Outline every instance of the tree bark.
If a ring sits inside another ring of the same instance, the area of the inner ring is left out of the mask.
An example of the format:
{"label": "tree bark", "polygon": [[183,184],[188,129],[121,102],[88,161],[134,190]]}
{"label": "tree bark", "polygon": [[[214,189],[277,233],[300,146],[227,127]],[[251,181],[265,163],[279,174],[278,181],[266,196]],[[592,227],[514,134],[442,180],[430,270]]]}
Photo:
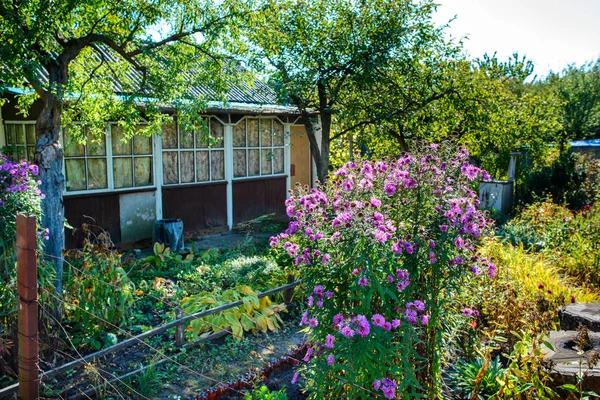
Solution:
{"label": "tree bark", "polygon": [[[62,296],[62,287],[63,265],[62,251],[64,247],[64,216],[63,193],[64,186],[63,167],[63,150],[60,142],[62,107],[62,101],[60,92],[48,92],[44,96],[44,107],[37,121],[36,129],[38,139],[35,158],[40,172],[41,190],[45,197],[41,202],[42,210],[42,227],[48,229],[49,239],[44,242],[45,261],[53,264],[56,271],[55,291],[58,296]],[[60,82],[62,76],[66,77],[66,66],[62,72],[57,68],[50,69],[50,80],[56,82]]]}

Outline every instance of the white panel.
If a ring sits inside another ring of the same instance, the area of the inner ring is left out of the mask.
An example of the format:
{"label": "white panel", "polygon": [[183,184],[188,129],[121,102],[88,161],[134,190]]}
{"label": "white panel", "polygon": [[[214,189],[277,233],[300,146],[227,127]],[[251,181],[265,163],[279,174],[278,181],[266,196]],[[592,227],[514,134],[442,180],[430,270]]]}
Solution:
{"label": "white panel", "polygon": [[156,217],[156,192],[146,192],[123,194],[119,196],[120,210],[120,218],[121,242],[125,243],[129,243],[144,239],[151,238]]}

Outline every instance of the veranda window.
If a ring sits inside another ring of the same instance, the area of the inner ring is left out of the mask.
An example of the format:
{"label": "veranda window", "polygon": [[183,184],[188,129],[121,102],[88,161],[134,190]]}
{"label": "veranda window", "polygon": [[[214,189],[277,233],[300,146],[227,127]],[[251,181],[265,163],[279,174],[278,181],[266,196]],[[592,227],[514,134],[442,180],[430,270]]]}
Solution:
{"label": "veranda window", "polygon": [[[104,189],[108,188],[106,145],[106,135],[101,135],[93,140],[89,139],[86,144],[79,143],[75,134],[68,127],[63,130],[63,144],[65,165],[66,191],[74,191]],[[86,130],[83,128],[82,134],[86,136]]]}
{"label": "veranda window", "polygon": [[234,178],[275,175],[284,173],[284,126],[280,121],[274,118],[246,118],[239,122],[233,129],[233,138]]}
{"label": "veranda window", "polygon": [[20,122],[5,122],[5,135],[7,151],[7,156],[15,161],[27,160],[30,161],[34,161],[34,155],[36,142],[35,121],[24,121]]}
{"label": "veranda window", "polygon": [[198,128],[191,131],[184,130],[176,123],[167,124],[163,125],[162,147],[163,151],[163,181],[165,185],[177,184],[198,183],[212,181],[221,181],[225,179],[224,168],[224,126],[217,118],[206,118],[204,126]]}

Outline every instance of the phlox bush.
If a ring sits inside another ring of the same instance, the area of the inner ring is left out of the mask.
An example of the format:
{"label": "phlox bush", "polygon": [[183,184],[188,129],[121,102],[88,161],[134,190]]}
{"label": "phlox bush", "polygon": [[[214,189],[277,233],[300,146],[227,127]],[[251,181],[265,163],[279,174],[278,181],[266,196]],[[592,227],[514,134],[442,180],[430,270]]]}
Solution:
{"label": "phlox bush", "polygon": [[271,246],[277,251],[288,255],[298,267],[306,290],[307,304],[301,322],[310,331],[312,347],[306,355],[303,376],[313,398],[410,398],[424,396],[439,397],[441,388],[442,334],[447,318],[473,318],[478,310],[455,304],[462,280],[495,275],[495,264],[476,254],[476,245],[488,228],[487,217],[477,208],[478,198],[472,187],[478,179],[489,179],[488,173],[468,163],[469,152],[434,144],[422,146],[422,150],[395,160],[350,162],[334,173],[317,189],[297,189],[286,202],[287,212],[291,219],[288,230],[271,239]]}

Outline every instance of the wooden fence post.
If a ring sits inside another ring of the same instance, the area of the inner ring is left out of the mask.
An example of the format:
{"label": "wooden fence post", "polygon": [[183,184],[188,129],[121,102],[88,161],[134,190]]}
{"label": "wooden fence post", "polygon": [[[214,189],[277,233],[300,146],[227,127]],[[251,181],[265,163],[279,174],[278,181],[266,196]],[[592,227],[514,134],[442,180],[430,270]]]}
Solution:
{"label": "wooden fence post", "polygon": [[18,309],[18,356],[19,378],[19,398],[23,400],[34,400],[39,397],[38,360],[38,307],[37,266],[36,251],[37,247],[36,228],[36,217],[19,213],[17,217],[17,272],[19,304]]}
{"label": "wooden fence post", "polygon": [[[184,327],[185,329],[185,324],[181,323],[176,326],[176,335],[175,333],[176,345],[178,347],[182,347],[185,342],[185,334]],[[183,318],[184,314],[182,308],[178,305],[175,310],[175,318],[178,319]]]}

